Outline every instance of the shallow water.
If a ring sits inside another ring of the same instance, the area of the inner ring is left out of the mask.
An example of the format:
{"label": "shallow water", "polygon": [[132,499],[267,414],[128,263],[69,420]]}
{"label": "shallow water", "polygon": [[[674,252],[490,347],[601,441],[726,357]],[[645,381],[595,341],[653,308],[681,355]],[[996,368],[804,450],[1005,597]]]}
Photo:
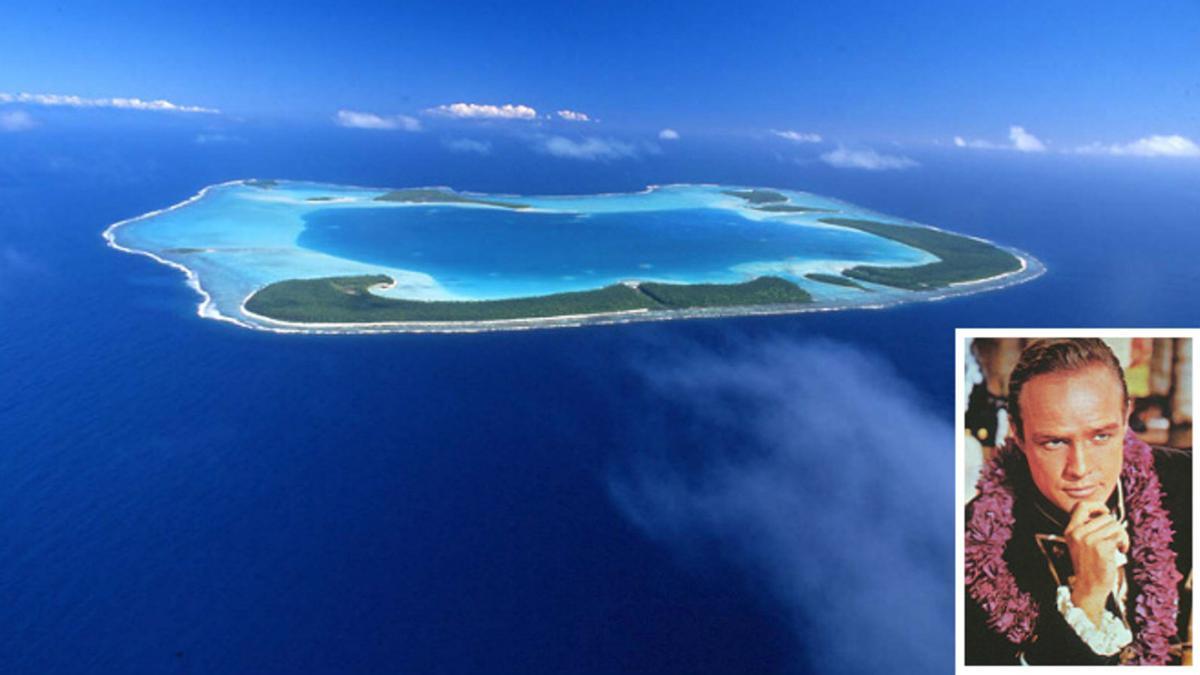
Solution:
{"label": "shallow water", "polygon": [[[693,209],[604,213],[519,213],[496,209],[472,209],[448,207],[397,208],[330,210],[317,211],[305,217],[306,227],[297,240],[299,246],[342,258],[427,273],[452,294],[473,298],[501,298],[595,288],[628,279],[669,281],[684,283],[743,281],[746,277],[737,266],[762,261],[785,261],[797,267],[830,260],[873,262],[924,261],[929,255],[868,234],[840,228],[803,227],[777,220],[751,220],[727,209]],[[804,284],[802,274],[791,278]]]}

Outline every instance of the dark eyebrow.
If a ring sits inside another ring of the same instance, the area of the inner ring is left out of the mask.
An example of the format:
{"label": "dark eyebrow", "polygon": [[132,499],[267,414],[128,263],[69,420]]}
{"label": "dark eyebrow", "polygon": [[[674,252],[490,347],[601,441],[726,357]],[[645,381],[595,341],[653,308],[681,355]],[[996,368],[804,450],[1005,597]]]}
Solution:
{"label": "dark eyebrow", "polygon": [[1092,430],[1093,433],[1112,431],[1119,429],[1120,425],[1119,423],[1112,423]]}
{"label": "dark eyebrow", "polygon": [[1034,442],[1041,443],[1052,440],[1068,440],[1067,436],[1063,435],[1059,435],[1042,433],[1034,433]]}

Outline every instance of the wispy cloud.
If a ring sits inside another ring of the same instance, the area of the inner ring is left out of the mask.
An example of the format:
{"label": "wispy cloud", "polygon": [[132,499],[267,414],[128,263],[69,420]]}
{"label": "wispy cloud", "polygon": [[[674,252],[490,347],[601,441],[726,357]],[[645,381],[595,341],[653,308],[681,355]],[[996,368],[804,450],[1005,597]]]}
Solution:
{"label": "wispy cloud", "polygon": [[517,104],[494,105],[459,102],[450,104],[441,105],[426,110],[426,113],[463,119],[519,119],[528,120],[537,118],[537,110],[531,107]]}
{"label": "wispy cloud", "polygon": [[666,128],[659,131],[658,138],[662,140],[677,140],[680,138],[680,134],[675,130],[670,128]]}
{"label": "wispy cloud", "polygon": [[419,120],[409,116],[403,115],[382,116],[372,113],[347,110],[338,110],[334,118],[335,122],[340,126],[351,128],[386,130],[400,130],[414,132],[422,130]]}
{"label": "wispy cloud", "polygon": [[574,140],[561,136],[549,136],[539,138],[535,145],[536,150],[558,157],[582,160],[612,160],[639,156],[638,148],[633,144],[613,139],[589,137],[578,140]]}
{"label": "wispy cloud", "polygon": [[982,139],[965,139],[960,136],[953,137],[954,145],[961,148],[993,150],[1013,150],[1021,152],[1044,152],[1046,148],[1045,144],[1038,138],[1021,126],[1014,125],[1009,128],[1009,143],[995,142]]}
{"label": "wispy cloud", "polygon": [[781,138],[798,143],[818,143],[823,140],[822,135],[815,133],[808,133],[791,130],[771,130],[771,133]]}
{"label": "wispy cloud", "polygon": [[72,95],[22,93],[13,94],[0,92],[0,103],[16,103],[45,106],[60,106],[82,108],[111,108],[154,111],[215,114],[221,112],[216,109],[197,106],[180,105],[164,99],[146,100],[135,98],[89,98]]}
{"label": "wispy cloud", "polygon": [[490,154],[492,147],[490,142],[466,138],[460,138],[456,139],[447,139],[443,141],[443,145],[452,152],[461,153],[470,153],[484,155]]}
{"label": "wispy cloud", "polygon": [[1010,149],[1008,146],[980,139],[966,139],[960,136],[954,136],[953,141],[954,145],[959,148],[982,149]]}
{"label": "wispy cloud", "polygon": [[586,113],[564,109],[565,110],[557,110],[556,115],[560,118],[568,121],[585,122],[593,121]]}
{"label": "wispy cloud", "polygon": [[33,128],[36,124],[33,118],[27,112],[18,110],[9,112],[0,112],[0,131],[7,132],[17,132],[27,130]]}
{"label": "wispy cloud", "polygon": [[246,142],[244,138],[221,133],[201,133],[194,137],[194,142],[199,145],[230,144],[241,144]]}
{"label": "wispy cloud", "polygon": [[880,170],[900,170],[919,166],[918,162],[907,157],[882,154],[870,149],[851,149],[841,147],[820,155],[821,160],[833,167],[879,171]]}
{"label": "wispy cloud", "polygon": [[1075,152],[1085,154],[1104,154],[1120,156],[1161,157],[1200,157],[1200,146],[1189,138],[1179,135],[1152,135],[1128,143],[1107,145],[1096,143],[1076,148]]}
{"label": "wispy cloud", "polygon": [[643,409],[649,416],[627,432],[636,455],[610,475],[610,493],[621,512],[649,537],[690,559],[730,561],[777,605],[790,622],[808,671],[828,673],[887,672],[900,663],[913,672],[940,671],[953,648],[953,519],[953,428],[944,417],[934,414],[891,365],[872,352],[830,341],[757,341],[753,344],[725,346],[718,352],[675,343],[668,354],[656,350],[640,371],[649,393]]}

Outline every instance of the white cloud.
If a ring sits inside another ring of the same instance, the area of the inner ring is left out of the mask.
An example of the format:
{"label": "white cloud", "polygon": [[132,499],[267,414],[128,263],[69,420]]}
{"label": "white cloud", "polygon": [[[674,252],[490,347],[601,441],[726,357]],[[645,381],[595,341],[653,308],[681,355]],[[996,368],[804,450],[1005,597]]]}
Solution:
{"label": "white cloud", "polygon": [[1014,149],[1021,152],[1042,152],[1046,150],[1045,146],[1037,137],[1026,131],[1023,127],[1014,125],[1010,127],[1009,137],[1012,142]]}
{"label": "white cloud", "polygon": [[835,150],[820,155],[821,160],[830,165],[837,168],[848,168],[870,170],[895,170],[911,168],[919,165],[919,163],[907,157],[881,154],[871,149],[854,150],[840,147]]}
{"label": "white cloud", "polygon": [[94,107],[155,111],[200,113],[208,113],[215,114],[221,112],[216,109],[197,106],[180,105],[163,99],[147,100],[136,98],[87,98],[74,95],[42,94],[21,93],[13,94],[0,92],[0,103],[18,103],[34,105],[75,107],[79,108]]}
{"label": "white cloud", "polygon": [[1006,149],[1006,146],[980,139],[965,140],[962,136],[955,136],[953,140],[955,146],[960,148],[983,149]]}
{"label": "white cloud", "polygon": [[680,137],[679,133],[673,129],[669,128],[665,128],[658,133],[658,138],[662,140],[678,140]]}
{"label": "white cloud", "polygon": [[1153,135],[1129,143],[1105,145],[1096,143],[1076,148],[1075,152],[1086,154],[1106,154],[1122,156],[1163,157],[1200,157],[1200,146],[1189,138],[1179,135]]}
{"label": "white cloud", "polygon": [[[622,395],[636,398],[647,419],[625,431],[629,459],[610,470],[609,492],[618,509],[647,537],[694,563],[733,568],[778,608],[780,621],[794,634],[803,669],[826,673],[891,672],[899,662],[920,673],[941,668],[953,646],[953,586],[944,582],[953,559],[951,496],[953,463],[938,460],[949,452],[950,424],[879,355],[844,343],[729,339],[718,351],[674,342],[668,352],[648,348],[640,369],[645,389],[630,386]],[[871,420],[871,424],[846,424],[845,420]]]}
{"label": "white cloud", "polygon": [[799,132],[792,130],[771,130],[771,133],[781,138],[798,143],[818,143],[823,140],[821,134]]}
{"label": "white cloud", "polygon": [[482,155],[490,154],[492,146],[490,142],[482,141],[466,138],[450,139],[443,141],[443,145],[452,152],[461,153],[472,153]]}
{"label": "white cloud", "polygon": [[382,116],[371,113],[346,110],[339,110],[334,119],[337,124],[344,127],[368,129],[388,130],[421,131],[420,122],[415,118],[403,115]]}
{"label": "white cloud", "polygon": [[536,146],[538,150],[557,157],[585,160],[610,160],[638,156],[638,150],[634,145],[612,139],[605,139],[590,137],[577,141],[560,136],[542,137]]}
{"label": "white cloud", "polygon": [[965,139],[960,136],[955,136],[953,142],[956,147],[972,149],[997,150],[1013,150],[1021,152],[1044,152],[1046,148],[1045,144],[1039,139],[1021,126],[1014,125],[1009,127],[1009,143],[994,142],[982,139]]}
{"label": "white cloud", "polygon": [[564,109],[556,112],[557,116],[562,119],[570,121],[585,122],[593,121],[586,113]]}
{"label": "white cloud", "polygon": [[5,113],[0,113],[0,131],[7,132],[15,132],[27,130],[35,126],[34,120],[27,112],[19,110]]}
{"label": "white cloud", "polygon": [[534,108],[523,105],[506,104],[499,106],[487,104],[480,104],[459,102],[454,104],[442,105],[428,109],[427,113],[465,119],[533,119],[537,118],[537,112]]}

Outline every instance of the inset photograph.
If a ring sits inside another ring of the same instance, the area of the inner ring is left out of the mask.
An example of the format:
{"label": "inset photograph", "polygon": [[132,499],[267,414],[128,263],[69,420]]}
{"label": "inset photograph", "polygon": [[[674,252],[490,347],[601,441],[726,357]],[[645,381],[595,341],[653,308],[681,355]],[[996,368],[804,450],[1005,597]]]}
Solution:
{"label": "inset photograph", "polygon": [[1030,331],[959,331],[960,439],[959,445],[960,497],[958,621],[959,665],[1191,665],[1193,475],[1192,460],[1193,391],[1192,338],[1180,331],[1100,331],[1053,334]]}

